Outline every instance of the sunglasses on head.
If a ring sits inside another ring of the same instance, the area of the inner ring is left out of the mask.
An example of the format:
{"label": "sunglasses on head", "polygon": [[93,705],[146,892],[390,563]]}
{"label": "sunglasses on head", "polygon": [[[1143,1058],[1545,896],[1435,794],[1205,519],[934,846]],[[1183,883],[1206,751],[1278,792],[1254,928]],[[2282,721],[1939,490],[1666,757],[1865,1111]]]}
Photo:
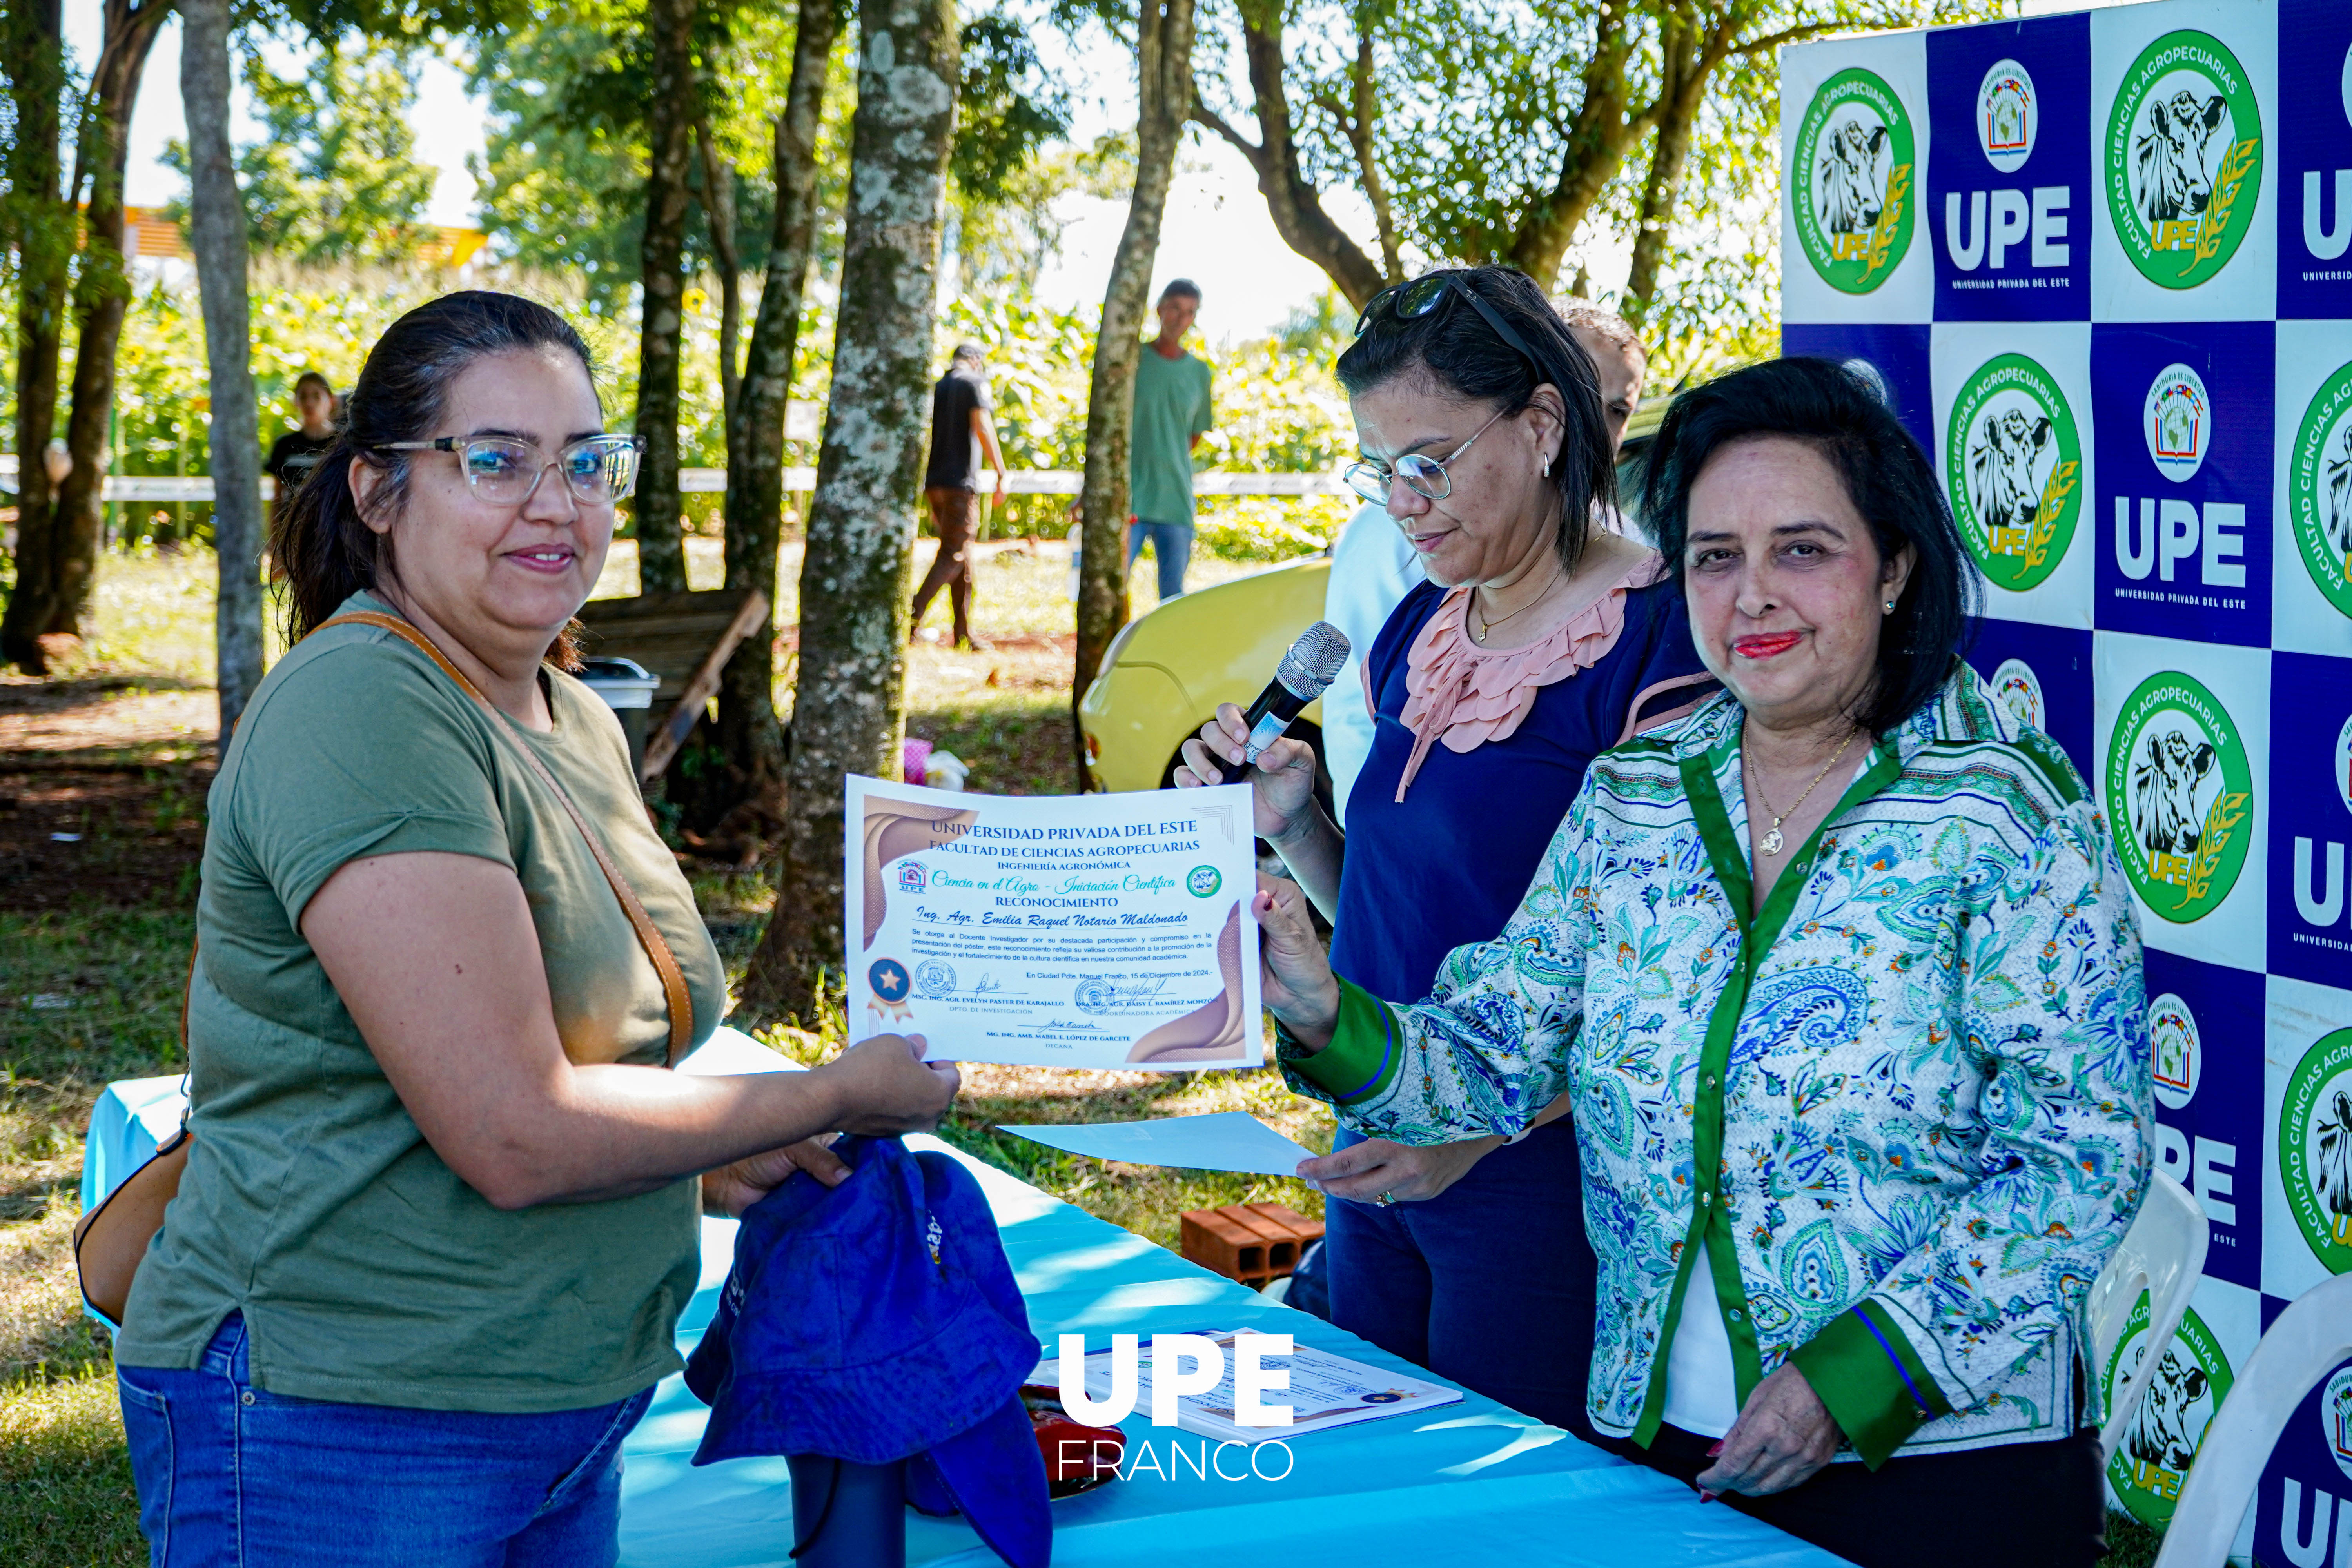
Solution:
{"label": "sunglasses on head", "polygon": [[1465,300],[1501,340],[1528,361],[1540,380],[1551,379],[1541,362],[1517,332],[1472,288],[1465,275],[1457,271],[1433,272],[1379,292],[1364,307],[1352,334],[1360,339],[1382,313],[1400,323],[1432,315],[1455,297]]}

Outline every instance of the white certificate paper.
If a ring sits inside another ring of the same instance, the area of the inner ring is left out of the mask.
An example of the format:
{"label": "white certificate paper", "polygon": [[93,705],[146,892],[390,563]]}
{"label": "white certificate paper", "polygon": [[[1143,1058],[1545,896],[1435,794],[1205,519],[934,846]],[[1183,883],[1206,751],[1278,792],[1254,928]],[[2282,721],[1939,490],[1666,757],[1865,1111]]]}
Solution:
{"label": "white certificate paper", "polygon": [[845,929],[852,1037],[883,1032],[924,1034],[930,1059],[1074,1067],[1170,1069],[1262,1065],[1257,927],[1245,908],[1255,889],[1249,786],[1055,797],[1003,797],[937,791],[852,774],[846,781]]}

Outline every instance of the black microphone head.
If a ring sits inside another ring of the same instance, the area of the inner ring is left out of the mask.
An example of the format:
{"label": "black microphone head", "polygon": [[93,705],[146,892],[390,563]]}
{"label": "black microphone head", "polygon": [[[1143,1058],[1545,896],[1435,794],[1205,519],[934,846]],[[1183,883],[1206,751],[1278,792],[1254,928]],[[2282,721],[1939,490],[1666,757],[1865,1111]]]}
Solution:
{"label": "black microphone head", "polygon": [[1307,628],[1286,653],[1277,668],[1276,678],[1286,688],[1308,702],[1323,695],[1336,678],[1351,648],[1345,635],[1327,621],[1318,621]]}

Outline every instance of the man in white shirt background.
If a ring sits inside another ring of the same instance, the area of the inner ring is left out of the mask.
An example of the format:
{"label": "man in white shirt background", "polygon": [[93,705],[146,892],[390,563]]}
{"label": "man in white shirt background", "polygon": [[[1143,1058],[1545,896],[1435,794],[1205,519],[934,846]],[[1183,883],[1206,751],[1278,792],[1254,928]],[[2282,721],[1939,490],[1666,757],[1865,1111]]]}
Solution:
{"label": "man in white shirt background", "polygon": [[[1334,809],[1343,831],[1348,797],[1370,750],[1375,728],[1364,695],[1363,661],[1395,606],[1425,577],[1417,555],[1382,504],[1366,503],[1349,520],[1333,547],[1324,617],[1347,636],[1351,651],[1323,701],[1322,753],[1332,780]],[[1611,440],[1621,450],[1631,416],[1640,401],[1646,373],[1646,352],[1634,328],[1622,317],[1581,299],[1554,300],[1575,339],[1594,362]],[[1609,526],[1622,532],[1622,519],[1612,519]]]}

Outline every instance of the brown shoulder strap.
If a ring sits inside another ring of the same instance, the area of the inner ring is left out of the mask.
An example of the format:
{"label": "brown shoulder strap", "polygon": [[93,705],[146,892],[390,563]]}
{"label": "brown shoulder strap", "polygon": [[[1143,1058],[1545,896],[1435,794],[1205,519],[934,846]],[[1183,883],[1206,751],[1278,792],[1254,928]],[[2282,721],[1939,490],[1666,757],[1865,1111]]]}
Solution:
{"label": "brown shoulder strap", "polygon": [[[662,982],[669,1018],[668,1062],[674,1066],[691,1044],[693,1026],[692,1002],[679,965],[666,939],[580,809],[538,755],[519,740],[513,748],[566,811],[603,872]],[[313,630],[341,625],[363,625],[392,633],[423,651],[500,726],[512,722],[415,626],[394,616],[373,612],[353,612],[334,616]]]}

